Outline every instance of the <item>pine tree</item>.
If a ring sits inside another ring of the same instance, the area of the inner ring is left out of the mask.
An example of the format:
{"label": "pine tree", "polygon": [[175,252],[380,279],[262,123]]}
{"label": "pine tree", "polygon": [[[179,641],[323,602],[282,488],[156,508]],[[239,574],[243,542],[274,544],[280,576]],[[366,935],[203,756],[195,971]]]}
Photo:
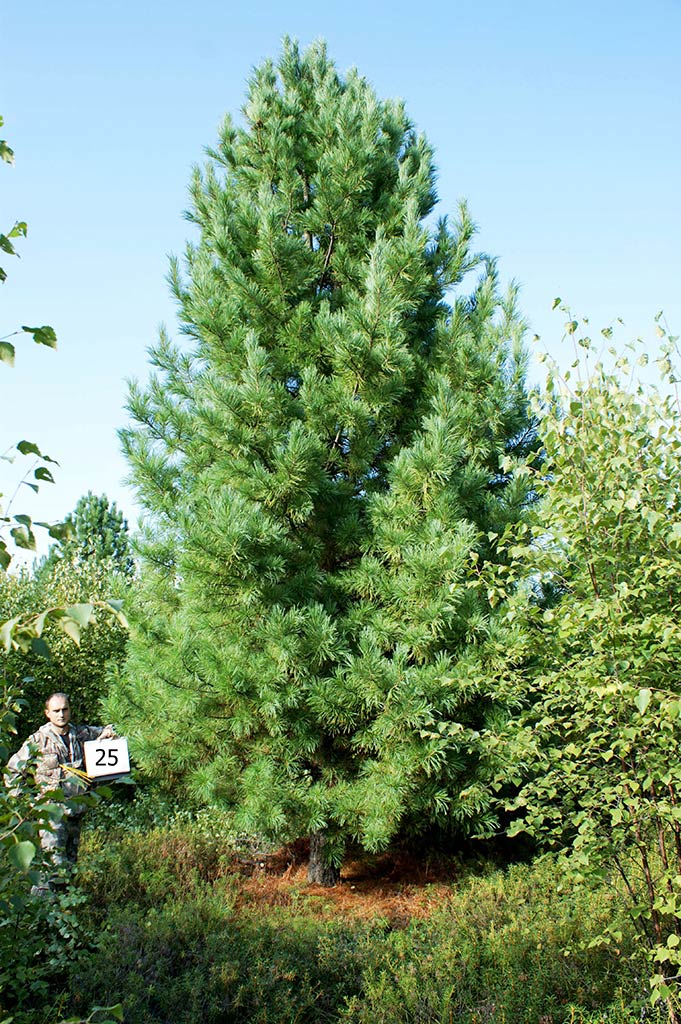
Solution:
{"label": "pine tree", "polygon": [[93,560],[108,563],[113,570],[130,576],[134,568],[130,540],[128,534],[128,524],[115,502],[110,503],[106,495],[96,496],[90,491],[78,500],[73,512],[65,520],[66,536],[52,547],[40,571],[51,569],[56,561],[63,559],[82,562]]}
{"label": "pine tree", "polygon": [[267,62],[252,74],[242,128],[227,119],[205,169],[193,173],[191,219],[200,239],[187,247],[185,272],[172,261],[170,279],[187,345],[173,343],[164,331],[151,355],[155,371],[146,387],[132,386],[129,402],[133,423],[121,436],[148,523],[140,544],[145,569],[140,616],[126,673],[110,709],[133,738],[138,759],[166,782],[199,800],[233,807],[238,826],[275,839],[311,835],[311,879],[333,883],[348,840],[378,851],[397,835],[437,827],[464,835],[491,825],[484,734],[505,711],[504,694],[486,685],[484,661],[504,639],[476,579],[476,565],[494,557],[494,537],[521,515],[528,498],[523,476],[499,470],[502,459],[522,459],[534,440],[524,383],[525,358],[514,290],[501,298],[494,261],[471,250],[474,228],[464,205],[455,226],[431,218],[436,202],[433,154],[398,102],[381,102],[355,70],[342,79],[319,43],[304,53],[288,40],[278,63]]}

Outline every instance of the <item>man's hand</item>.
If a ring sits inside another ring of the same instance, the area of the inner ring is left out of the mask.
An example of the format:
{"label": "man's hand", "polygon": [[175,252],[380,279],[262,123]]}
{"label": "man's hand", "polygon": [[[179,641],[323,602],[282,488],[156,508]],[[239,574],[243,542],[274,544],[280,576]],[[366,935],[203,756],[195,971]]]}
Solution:
{"label": "man's hand", "polygon": [[104,726],[99,736],[99,739],[109,739],[116,738],[116,734],[113,727],[111,724]]}

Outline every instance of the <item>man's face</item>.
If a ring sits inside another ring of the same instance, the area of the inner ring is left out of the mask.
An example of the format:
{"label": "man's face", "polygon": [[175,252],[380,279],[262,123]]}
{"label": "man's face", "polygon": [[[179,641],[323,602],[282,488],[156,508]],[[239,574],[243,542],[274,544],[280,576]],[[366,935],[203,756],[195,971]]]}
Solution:
{"label": "man's face", "polygon": [[59,734],[65,734],[68,730],[70,719],[70,706],[68,700],[62,697],[52,697],[45,708],[45,713],[48,720]]}

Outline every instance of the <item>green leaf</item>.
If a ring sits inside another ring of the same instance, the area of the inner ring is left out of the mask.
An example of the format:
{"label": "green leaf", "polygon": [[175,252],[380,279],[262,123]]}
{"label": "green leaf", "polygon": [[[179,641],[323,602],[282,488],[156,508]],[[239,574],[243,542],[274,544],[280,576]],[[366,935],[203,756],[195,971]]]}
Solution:
{"label": "green leaf", "polygon": [[6,253],[12,255],[18,255],[12,243],[9,239],[9,237],[1,233],[0,234],[0,249]]}
{"label": "green leaf", "polygon": [[36,444],[27,440],[23,440],[16,445],[16,447],[23,455],[35,454],[45,462],[57,465],[60,464],[54,459],[42,452]]}
{"label": "green leaf", "polygon": [[49,469],[44,466],[40,466],[35,470],[34,474],[34,478],[43,481],[47,482],[54,483],[54,479]]}
{"label": "green leaf", "polygon": [[36,546],[35,536],[32,531],[24,526],[20,526],[10,530],[10,533],[17,547],[22,549],[36,551]]}
{"label": "green leaf", "polygon": [[552,306],[552,310],[555,310],[559,305],[560,307],[561,301],[562,301],[560,297],[556,297],[553,302]]}
{"label": "green leaf", "polygon": [[58,540],[63,540],[71,536],[72,531],[68,523],[57,523],[51,525],[48,529],[48,533],[51,538]]}
{"label": "green leaf", "polygon": [[0,344],[0,362],[3,362],[11,366],[14,366],[15,360],[15,347],[10,343],[3,340]]}
{"label": "green leaf", "polygon": [[642,715],[644,713],[649,705],[651,697],[651,693],[650,689],[645,688],[640,690],[634,701],[637,708]]}
{"label": "green leaf", "polygon": [[19,622],[20,616],[18,616],[0,624],[0,646],[4,648],[4,650],[9,651],[12,646],[12,638],[15,625]]}
{"label": "green leaf", "polygon": [[68,606],[65,610],[67,615],[78,623],[81,628],[85,628],[91,623],[94,611],[94,606],[90,603],[81,603],[76,605]]}
{"label": "green leaf", "polygon": [[0,140],[0,159],[1,159],[11,165],[14,164],[14,153],[12,149],[7,144],[5,140]]}
{"label": "green leaf", "polygon": [[38,344],[44,345],[52,349],[57,349],[57,341],[56,334],[53,328],[46,325],[39,327],[30,327],[23,325],[22,330],[29,334],[33,335],[34,341]]}
{"label": "green leaf", "polygon": [[33,624],[34,635],[37,637],[41,637],[46,622],[48,618],[54,618],[65,613],[61,609],[47,608],[38,615],[36,617]]}
{"label": "green leaf", "polygon": [[42,454],[38,446],[34,443],[26,440],[22,440],[16,445],[16,449],[23,455],[34,454],[42,458]]}
{"label": "green leaf", "polygon": [[[90,1017],[93,1018],[97,1015],[102,1014],[107,1014],[116,1021],[124,1022],[124,1016],[123,1005],[119,1003],[112,1006],[97,1006],[93,1007]],[[102,1021],[101,1024],[109,1024],[106,1021]]]}
{"label": "green leaf", "polygon": [[81,632],[79,624],[71,618],[61,617],[57,619],[58,625],[67,636],[78,646],[80,645],[80,636]]}
{"label": "green leaf", "polygon": [[30,866],[37,852],[36,846],[31,842],[26,840],[17,843],[10,847],[8,854],[8,858],[14,867],[25,873],[29,871]]}
{"label": "green leaf", "polygon": [[48,661],[52,660],[51,652],[49,646],[45,640],[40,637],[35,637],[31,639],[31,650],[37,655]]}
{"label": "green leaf", "polygon": [[678,719],[681,715],[681,702],[677,701],[671,701],[667,706],[667,711],[670,716],[674,719]]}
{"label": "green leaf", "polygon": [[22,222],[17,221],[11,231],[9,232],[8,237],[12,238],[15,237],[26,237],[27,233],[27,226],[26,222],[20,221]]}
{"label": "green leaf", "polygon": [[8,552],[6,543],[0,539],[0,568],[4,571],[6,570],[11,562],[11,556]]}
{"label": "green leaf", "polygon": [[41,805],[40,809],[42,814],[45,815],[55,822],[61,821],[65,815],[66,811],[65,807],[63,805],[56,803],[46,803]]}

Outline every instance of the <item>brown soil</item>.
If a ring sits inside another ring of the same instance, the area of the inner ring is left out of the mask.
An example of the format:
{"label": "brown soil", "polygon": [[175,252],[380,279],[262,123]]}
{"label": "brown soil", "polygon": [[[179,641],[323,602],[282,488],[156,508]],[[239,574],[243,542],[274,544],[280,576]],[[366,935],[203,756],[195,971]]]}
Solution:
{"label": "brown soil", "polygon": [[454,862],[419,861],[416,857],[403,854],[389,854],[370,859],[345,861],[340,884],[329,889],[307,883],[306,852],[302,846],[293,846],[258,859],[242,860],[237,869],[240,875],[237,904],[243,908],[280,907],[324,918],[341,916],[356,919],[385,918],[394,928],[405,924],[414,917],[423,918],[444,905],[458,876]]}

